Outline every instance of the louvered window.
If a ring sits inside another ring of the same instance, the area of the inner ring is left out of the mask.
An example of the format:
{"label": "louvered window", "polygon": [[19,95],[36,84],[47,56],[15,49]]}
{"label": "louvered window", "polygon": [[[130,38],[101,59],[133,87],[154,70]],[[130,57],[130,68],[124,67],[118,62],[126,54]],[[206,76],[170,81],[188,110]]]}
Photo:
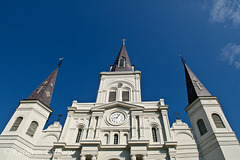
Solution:
{"label": "louvered window", "polygon": [[201,119],[197,121],[197,124],[200,134],[203,135],[207,132],[207,130],[203,120]]}
{"label": "louvered window", "polygon": [[110,91],[109,94],[109,102],[116,101],[116,91]]}
{"label": "louvered window", "polygon": [[156,128],[152,128],[152,134],[153,142],[158,142],[157,136],[157,132]]}
{"label": "louvered window", "polygon": [[129,101],[129,91],[123,91],[122,94],[122,101]]}
{"label": "louvered window", "polygon": [[81,136],[82,132],[82,131],[81,127],[79,130],[78,128],[78,135],[77,133],[76,143],[79,143],[80,141]]}
{"label": "louvered window", "polygon": [[217,114],[212,114],[212,118],[215,124],[216,128],[225,128],[225,126],[222,121],[219,115]]}
{"label": "louvered window", "polygon": [[17,131],[18,128],[23,119],[22,117],[18,117],[11,128],[10,131]]}
{"label": "louvered window", "polygon": [[38,123],[35,121],[31,122],[31,123],[26,133],[28,135],[31,137],[33,137],[34,134],[38,126]]}
{"label": "louvered window", "polygon": [[116,133],[114,136],[114,144],[117,145],[118,143],[118,135]]}
{"label": "louvered window", "polygon": [[119,64],[118,67],[125,67],[125,57],[121,57],[119,60]]}

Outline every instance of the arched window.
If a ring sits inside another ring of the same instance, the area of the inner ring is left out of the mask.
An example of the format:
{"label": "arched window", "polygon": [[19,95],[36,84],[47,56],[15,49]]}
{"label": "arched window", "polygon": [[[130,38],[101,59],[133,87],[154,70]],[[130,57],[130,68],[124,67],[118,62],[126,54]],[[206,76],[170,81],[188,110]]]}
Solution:
{"label": "arched window", "polygon": [[34,134],[38,126],[38,123],[35,121],[31,122],[31,123],[26,133],[28,135],[31,137],[33,137]]}
{"label": "arched window", "polygon": [[16,131],[18,128],[23,119],[23,117],[18,117],[15,121],[10,130],[11,131]]}
{"label": "arched window", "polygon": [[200,118],[197,122],[197,124],[200,134],[203,135],[207,132],[207,130],[203,120],[201,119]]}
{"label": "arched window", "polygon": [[122,91],[122,101],[127,101],[125,102],[129,101],[129,91]]}
{"label": "arched window", "polygon": [[212,113],[212,118],[215,124],[216,128],[225,128],[225,126],[222,121],[219,115],[214,113],[213,115]]}
{"label": "arched window", "polygon": [[76,139],[76,143],[79,143],[81,138],[82,130],[82,128],[79,128],[78,131]]}
{"label": "arched window", "polygon": [[118,134],[115,134],[114,137],[114,144],[117,145],[118,143]]}
{"label": "arched window", "polygon": [[116,100],[116,91],[110,91],[109,94],[109,102],[117,101]]}
{"label": "arched window", "polygon": [[125,67],[125,60],[126,58],[125,57],[121,57],[119,60],[118,65],[118,67]]}
{"label": "arched window", "polygon": [[152,134],[153,142],[158,142],[157,133],[157,132],[156,128],[152,128]]}

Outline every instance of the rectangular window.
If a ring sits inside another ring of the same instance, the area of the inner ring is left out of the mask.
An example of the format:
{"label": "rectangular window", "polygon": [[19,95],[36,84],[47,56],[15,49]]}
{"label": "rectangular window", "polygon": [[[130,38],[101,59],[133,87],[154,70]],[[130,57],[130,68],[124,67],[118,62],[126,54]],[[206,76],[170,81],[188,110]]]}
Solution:
{"label": "rectangular window", "polygon": [[125,61],[126,61],[125,57],[121,57],[119,60],[118,65],[118,67],[125,67]]}
{"label": "rectangular window", "polygon": [[76,143],[79,143],[80,141],[81,136],[82,132],[82,131],[81,127],[79,130],[78,128],[78,135],[77,133]]}
{"label": "rectangular window", "polygon": [[122,101],[129,101],[129,91],[123,91],[122,94]]}
{"label": "rectangular window", "polygon": [[197,121],[197,125],[199,129],[201,136],[205,134],[206,132],[207,134],[207,130],[203,120],[201,119]]}
{"label": "rectangular window", "polygon": [[117,145],[118,143],[118,135],[116,133],[114,136],[114,144]]}
{"label": "rectangular window", "polygon": [[116,92],[114,91],[110,91],[109,94],[109,102],[117,101],[116,100]]}

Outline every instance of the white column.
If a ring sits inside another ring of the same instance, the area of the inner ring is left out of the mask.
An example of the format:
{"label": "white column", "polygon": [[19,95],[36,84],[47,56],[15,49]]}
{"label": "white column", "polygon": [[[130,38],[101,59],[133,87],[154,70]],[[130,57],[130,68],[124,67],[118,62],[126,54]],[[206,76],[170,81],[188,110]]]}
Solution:
{"label": "white column", "polygon": [[96,137],[94,138],[99,139],[99,134],[101,125],[102,117],[99,116],[98,119],[98,123],[96,129]]}
{"label": "white column", "polygon": [[140,77],[138,73],[135,77],[135,101],[139,101],[137,102],[141,101],[141,90],[140,81]]}
{"label": "white column", "polygon": [[102,78],[101,76],[100,84],[97,97],[97,103],[102,102],[104,102],[104,94],[103,87],[105,78]]}
{"label": "white column", "polygon": [[72,117],[72,111],[71,111],[69,112],[68,113],[65,123],[62,133],[62,134],[59,141],[62,142],[60,141],[64,141],[68,131],[70,130],[68,128],[71,122],[72,118],[71,115]]}
{"label": "white column", "polygon": [[143,155],[143,156],[142,160],[147,160],[147,155]]}
{"label": "white column", "polygon": [[169,125],[169,122],[168,117],[167,110],[161,110],[162,118],[163,118],[164,128],[166,135],[167,141],[171,140],[170,123]]}
{"label": "white column", "polygon": [[131,160],[136,160],[136,155],[131,155]]}
{"label": "white column", "polygon": [[86,158],[86,156],[85,155],[81,155],[81,160],[85,160]]}
{"label": "white column", "polygon": [[113,144],[114,143],[113,140],[113,131],[110,131],[109,135],[108,139],[109,137],[108,142],[108,144]]}
{"label": "white column", "polygon": [[107,91],[105,90],[103,90],[102,102],[108,102]]}
{"label": "white column", "polygon": [[95,116],[91,116],[91,120],[90,125],[88,129],[88,134],[87,139],[93,139],[94,133],[94,126],[95,120]]}
{"label": "white column", "polygon": [[132,128],[131,126],[132,130],[132,137],[130,138],[135,139],[136,139],[136,116],[134,115],[131,116],[132,124]]}
{"label": "white column", "polygon": [[142,139],[140,140],[145,139],[144,130],[143,119],[143,115],[140,115],[139,117],[139,121],[140,125],[139,123],[140,128],[139,126],[140,132],[140,137],[138,138]]}
{"label": "white column", "polygon": [[83,128],[82,133],[82,139],[86,139],[87,129],[88,128]]}
{"label": "white column", "polygon": [[92,155],[91,160],[96,160],[96,155]]}

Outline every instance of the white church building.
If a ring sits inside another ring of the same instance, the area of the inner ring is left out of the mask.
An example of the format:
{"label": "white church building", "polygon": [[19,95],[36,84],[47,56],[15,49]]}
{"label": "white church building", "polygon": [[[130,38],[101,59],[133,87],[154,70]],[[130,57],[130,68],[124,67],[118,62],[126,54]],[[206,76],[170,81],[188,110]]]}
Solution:
{"label": "white church building", "polygon": [[235,134],[232,130],[222,110],[217,97],[211,95],[189,68],[183,59],[182,59],[185,72],[189,104],[185,109],[189,116],[193,128],[189,128],[187,124],[178,119],[171,125],[168,116],[168,105],[164,103],[164,98],[157,101],[151,101],[143,102],[141,99],[141,72],[135,70],[130,61],[125,45],[123,44],[117,57],[109,72],[100,72],[100,82],[96,102],[90,103],[80,103],[73,101],[72,106],[68,108],[68,113],[63,129],[58,121],[43,130],[46,123],[52,111],[50,104],[57,75],[60,64],[27,99],[20,101],[19,105],[0,136],[0,159],[3,160],[105,160],[240,160],[240,146]]}

